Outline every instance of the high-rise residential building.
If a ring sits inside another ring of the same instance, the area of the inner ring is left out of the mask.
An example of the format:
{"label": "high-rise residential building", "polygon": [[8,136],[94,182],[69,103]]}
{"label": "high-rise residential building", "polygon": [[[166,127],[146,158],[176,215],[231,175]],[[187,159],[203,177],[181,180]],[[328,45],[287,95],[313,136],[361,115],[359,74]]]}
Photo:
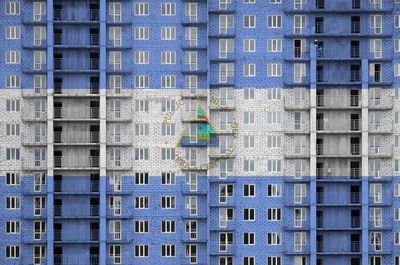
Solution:
{"label": "high-rise residential building", "polygon": [[154,265],[170,264],[229,265],[400,265],[400,0],[1,0],[0,9],[0,140],[0,265],[109,265],[113,264]]}

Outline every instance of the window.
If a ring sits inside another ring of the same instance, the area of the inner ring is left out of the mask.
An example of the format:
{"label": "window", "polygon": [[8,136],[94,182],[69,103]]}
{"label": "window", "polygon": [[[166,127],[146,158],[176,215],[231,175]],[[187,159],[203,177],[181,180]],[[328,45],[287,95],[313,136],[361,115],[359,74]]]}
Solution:
{"label": "window", "polygon": [[268,28],[281,28],[282,26],[282,17],[279,15],[269,15],[268,18],[268,24],[267,22]]}
{"label": "window", "polygon": [[121,240],[121,221],[117,221],[113,220],[114,221],[109,221],[109,234],[111,234],[114,240]]}
{"label": "window", "polygon": [[270,197],[281,197],[282,195],[282,185],[280,184],[268,184],[267,187],[267,196]]}
{"label": "window", "polygon": [[35,245],[33,246],[34,258],[34,264],[40,264],[42,259],[44,259],[46,255],[46,246],[42,245]]}
{"label": "window", "polygon": [[110,75],[109,78],[109,88],[116,94],[120,94],[122,87],[122,76],[120,75]]}
{"label": "window", "polygon": [[281,208],[268,208],[267,211],[267,220],[270,221],[281,221],[282,216],[281,213]]}
{"label": "window", "polygon": [[295,15],[294,18],[294,34],[302,34],[303,32],[303,30],[306,26],[306,16],[304,15]]}
{"label": "window", "polygon": [[36,46],[40,46],[42,45],[42,41],[46,40],[46,27],[42,26],[34,26],[33,29],[33,45]]}
{"label": "window", "polygon": [[115,264],[121,264],[121,246],[119,245],[110,245],[109,248],[109,256],[113,258]]}
{"label": "window", "polygon": [[185,208],[189,210],[189,215],[192,216],[197,216],[198,212],[198,197],[196,196],[185,196]]}
{"label": "window", "polygon": [[20,13],[20,3],[16,1],[9,1],[5,2],[5,14],[8,15],[19,15]]}
{"label": "window", "polygon": [[136,196],[135,199],[135,208],[138,209],[148,209],[149,207],[149,201],[148,197],[144,196]]}
{"label": "window", "polygon": [[149,88],[149,76],[147,75],[135,75],[134,79],[135,87],[136,88],[141,88],[141,89],[145,88]]}
{"label": "window", "polygon": [[395,183],[394,186],[394,196],[396,197],[400,197],[400,183]]}
{"label": "window", "polygon": [[370,53],[371,51],[374,55],[374,59],[375,58],[377,59],[382,58],[382,39],[371,39],[370,42]]}
{"label": "window", "polygon": [[277,232],[269,232],[271,233],[267,233],[267,244],[270,245],[281,245],[281,233]]}
{"label": "window", "polygon": [[219,58],[226,58],[228,57],[228,53],[230,53],[234,52],[234,40],[232,39],[220,39],[219,42]]}
{"label": "window", "polygon": [[380,15],[371,15],[370,18],[370,26],[374,31],[375,34],[381,34],[382,32],[382,16]]}
{"label": "window", "polygon": [[122,12],[121,11],[121,3],[119,2],[112,2],[110,3],[109,4],[109,15],[112,17],[114,22],[118,22],[121,21]]}
{"label": "window", "polygon": [[18,26],[6,26],[5,29],[5,38],[8,40],[16,39],[20,39],[20,27]]}
{"label": "window", "polygon": [[281,160],[275,159],[271,159],[267,160],[267,171],[270,173],[277,173],[281,172]]}
{"label": "window", "polygon": [[246,221],[255,221],[255,209],[253,208],[244,208],[243,211],[243,220]]}
{"label": "window", "polygon": [[148,112],[149,110],[149,101],[147,100],[135,100],[135,111],[140,112],[138,111],[143,112]]}
{"label": "window", "polygon": [[161,27],[161,40],[175,40],[176,38],[176,28],[174,27]]}
{"label": "window", "polygon": [[282,265],[281,261],[281,257],[279,256],[270,256],[268,257],[267,258],[267,265]]}
{"label": "window", "polygon": [[281,89],[279,88],[270,88],[267,90],[268,94],[268,100],[280,100],[281,98]]}
{"label": "window", "polygon": [[162,247],[162,257],[175,257],[175,251],[176,253],[175,246],[176,245],[171,244],[163,244]]}
{"label": "window", "polygon": [[229,29],[235,28],[234,27],[234,16],[232,15],[219,15],[219,33],[222,34],[227,34]]}
{"label": "window", "polygon": [[18,221],[6,221],[6,233],[9,234],[19,234],[20,232],[20,222]]}
{"label": "window", "polygon": [[375,252],[376,251],[382,251],[382,232],[370,232],[370,245],[372,245]]}
{"label": "window", "polygon": [[175,134],[175,124],[168,123],[166,124],[162,124],[161,126],[162,132],[162,136],[174,136]]}
{"label": "window", "polygon": [[243,196],[248,197],[255,197],[255,185],[253,184],[246,184],[244,185],[243,186]]}
{"label": "window", "polygon": [[267,124],[269,125],[276,124],[280,124],[281,122],[281,112],[273,111],[275,112],[267,112]]}
{"label": "window", "polygon": [[294,83],[299,83],[303,82],[303,80],[306,76],[306,64],[302,63],[295,63],[294,66]]}
{"label": "window", "polygon": [[232,197],[234,194],[234,186],[230,184],[220,184],[219,187],[219,202],[222,203],[227,203],[228,199],[228,197]]}
{"label": "window", "polygon": [[302,227],[304,222],[306,221],[306,208],[295,208],[294,211],[294,227]]}
{"label": "window", "polygon": [[6,124],[6,135],[9,136],[19,136],[20,134],[20,124],[16,123],[18,124]]}
{"label": "window", "polygon": [[162,204],[161,202],[161,208],[166,209],[174,209],[175,207],[176,201],[175,196],[162,196],[161,200]]}
{"label": "window", "polygon": [[305,5],[306,0],[294,0],[294,10],[302,10],[304,3]]}
{"label": "window", "polygon": [[20,75],[6,75],[5,78],[5,84],[6,88],[20,88]]}
{"label": "window", "polygon": [[149,253],[148,249],[148,245],[136,245],[134,246],[135,252],[135,257],[148,257]]}
{"label": "window", "polygon": [[256,0],[244,0],[242,1],[246,4],[250,4],[248,3],[252,4],[256,3]]}
{"label": "window", "polygon": [[176,88],[176,76],[174,75],[162,75],[161,78],[161,88],[165,88],[167,89],[172,88]]}
{"label": "window", "polygon": [[42,17],[46,15],[46,2],[43,1],[41,2],[34,1],[33,4],[33,21],[41,21]]}
{"label": "window", "polygon": [[295,252],[299,252],[303,250],[303,246],[306,245],[306,233],[304,232],[295,232],[294,235],[294,250]]}
{"label": "window", "polygon": [[176,64],[176,52],[174,51],[162,51],[161,54],[161,64]]}
{"label": "window", "polygon": [[160,175],[162,176],[161,184],[164,185],[175,185],[176,182],[175,173],[169,172],[164,172]]}
{"label": "window", "polygon": [[109,52],[109,64],[112,65],[113,69],[111,70],[121,70],[122,65],[121,52],[119,51],[113,51]]}
{"label": "window", "polygon": [[190,47],[191,46],[197,46],[198,44],[198,28],[196,27],[185,27],[185,40],[188,41]]}
{"label": "window", "polygon": [[254,64],[244,64],[243,67],[243,76],[248,77],[254,77],[256,74],[256,65]]}
{"label": "window", "polygon": [[394,66],[394,76],[400,76],[400,63],[395,63]]}
{"label": "window", "polygon": [[246,245],[255,245],[255,233],[249,232],[245,232],[243,235],[243,244]]}
{"label": "window", "polygon": [[234,213],[233,208],[223,208],[219,209],[219,227],[223,228],[228,226],[228,222],[233,221],[233,219]]}
{"label": "window", "polygon": [[45,90],[47,86],[47,80],[46,75],[34,75],[34,92],[39,94]]}
{"label": "window", "polygon": [[278,77],[282,75],[282,65],[278,63],[271,63],[267,65],[267,76],[270,77]]}
{"label": "window", "polygon": [[247,172],[254,172],[255,170],[254,160],[246,159],[244,161],[244,171]]}
{"label": "window", "polygon": [[197,51],[185,51],[185,63],[187,66],[188,64],[189,70],[193,71],[198,69],[198,55]]}
{"label": "window", "polygon": [[378,184],[374,183],[375,184],[370,184],[370,197],[372,197],[374,201],[374,203],[382,203],[382,184]]}
{"label": "window", "polygon": [[234,239],[233,238],[233,233],[219,233],[219,251],[222,252],[226,252],[229,246],[232,246],[233,244]]}
{"label": "window", "polygon": [[135,27],[134,30],[134,39],[137,40],[149,40],[149,27]]}
{"label": "window", "polygon": [[395,18],[394,21],[394,27],[396,28],[400,28],[400,15],[395,15],[394,18]]}
{"label": "window", "polygon": [[244,39],[243,42],[243,51],[246,52],[255,52],[256,50],[256,40],[254,39]]}
{"label": "window", "polygon": [[307,196],[306,185],[307,184],[295,184],[294,187],[294,203],[302,203],[304,198]]}
{"label": "window", "polygon": [[394,42],[394,51],[396,52],[400,52],[400,39],[395,39]]}
{"label": "window", "polygon": [[382,257],[380,256],[370,256],[369,261],[369,265],[382,265]]}
{"label": "window", "polygon": [[121,215],[121,196],[110,196],[109,199],[109,205],[108,205],[110,209],[113,209],[115,217]]}
{"label": "window", "polygon": [[251,257],[248,256],[244,257],[243,258],[243,265],[255,265],[255,257]]}
{"label": "window", "polygon": [[232,63],[220,63],[219,66],[219,83],[228,83],[228,78],[234,76],[234,64]]}
{"label": "window", "polygon": [[20,258],[20,249],[19,245],[7,245],[6,248],[6,258],[14,259],[19,258]]}
{"label": "window", "polygon": [[6,51],[6,58],[5,63],[8,64],[20,64],[20,51],[12,50],[10,51]]}
{"label": "window", "polygon": [[34,216],[40,216],[42,212],[43,211],[41,210],[46,208],[46,197],[42,196],[38,197],[34,197]]}
{"label": "window", "polygon": [[381,227],[382,225],[382,208],[370,208],[369,213],[369,218],[370,222],[372,222],[373,227]]}
{"label": "window", "polygon": [[46,52],[44,51],[34,51],[34,62],[33,69],[36,70],[42,70],[42,65],[46,64]]}
{"label": "window", "polygon": [[254,135],[245,135],[243,136],[244,142],[244,147],[247,148],[254,148],[255,146],[255,139]]}
{"label": "window", "polygon": [[243,91],[244,95],[244,99],[246,100],[250,100],[255,98],[255,89],[253,88],[244,88]]}
{"label": "window", "polygon": [[282,39],[268,39],[267,42],[267,52],[282,52]]}
{"label": "window", "polygon": [[[114,46],[121,46],[122,44],[122,28],[120,27],[109,27],[109,40],[112,41]],[[111,2],[110,4],[112,4]]]}
{"label": "window", "polygon": [[162,3],[161,6],[161,16],[175,16],[176,14],[176,4],[174,3]]}
{"label": "window", "polygon": [[6,199],[6,209],[13,210],[20,209],[20,197],[12,196],[8,196],[4,199]]}
{"label": "window", "polygon": [[394,235],[394,245],[400,245],[400,232],[395,232]]}
{"label": "window", "polygon": [[254,112],[246,111],[242,114],[244,114],[244,123],[247,124],[254,124]]}
{"label": "window", "polygon": [[135,221],[135,226],[134,224],[135,229],[135,233],[148,233],[149,231],[149,222],[146,220],[138,220],[140,221]]}
{"label": "window", "polygon": [[190,22],[197,22],[198,16],[198,7],[197,3],[185,3],[185,16],[187,16],[188,17]]}
{"label": "window", "polygon": [[135,3],[134,10],[135,17],[136,16],[145,16],[149,15],[149,4],[147,3]]}
{"label": "window", "polygon": [[20,174],[18,173],[6,173],[6,184],[7,186],[12,185],[20,185]]}
{"label": "window", "polygon": [[175,233],[176,231],[176,222],[173,220],[165,220],[161,221],[161,232],[164,233]]}
{"label": "window", "polygon": [[400,221],[400,208],[395,208],[394,211],[394,220],[396,221]]}
{"label": "window", "polygon": [[149,176],[147,172],[136,172],[135,175],[135,184],[138,185],[148,185],[149,183]]}
{"label": "window", "polygon": [[243,18],[243,27],[246,28],[255,28],[256,26],[256,16],[254,15],[245,15]]}
{"label": "window", "polygon": [[149,64],[149,52],[147,51],[136,51],[134,55],[135,63],[136,64]]}
{"label": "window", "polygon": [[18,148],[6,148],[6,160],[14,160],[19,161],[20,159],[20,149]]}
{"label": "window", "polygon": [[149,124],[147,123],[136,123],[135,126],[135,135],[138,136],[145,136],[149,135]]}

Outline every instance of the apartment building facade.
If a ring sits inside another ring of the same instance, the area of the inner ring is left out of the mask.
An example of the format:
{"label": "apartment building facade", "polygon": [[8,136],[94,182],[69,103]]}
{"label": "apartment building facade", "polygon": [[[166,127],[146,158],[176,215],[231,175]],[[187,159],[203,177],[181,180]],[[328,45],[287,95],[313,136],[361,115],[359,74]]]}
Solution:
{"label": "apartment building facade", "polygon": [[4,202],[0,209],[0,264],[68,265],[145,264],[269,265],[400,265],[400,1],[396,0],[19,0],[2,0],[0,8],[1,33],[0,80],[4,80],[0,94],[0,200]]}

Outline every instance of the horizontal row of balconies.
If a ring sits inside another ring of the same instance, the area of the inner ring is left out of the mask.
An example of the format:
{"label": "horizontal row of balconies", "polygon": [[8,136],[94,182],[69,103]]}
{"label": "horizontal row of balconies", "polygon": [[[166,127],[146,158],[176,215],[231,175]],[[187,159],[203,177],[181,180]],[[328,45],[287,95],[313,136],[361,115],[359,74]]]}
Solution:
{"label": "horizontal row of balconies", "polygon": [[[99,83],[91,82],[90,88],[85,89],[71,88],[67,88],[57,87],[51,92],[54,97],[98,97],[100,93]],[[117,89],[105,89],[105,93],[106,97],[122,97],[131,98],[133,94],[133,89],[125,89],[119,88]],[[48,91],[45,89],[21,89],[21,93],[22,97],[30,98],[37,97],[45,97],[48,95]]]}
{"label": "horizontal row of balconies", "polygon": [[[99,120],[100,116],[99,117],[100,111],[99,107],[76,107],[78,108],[70,107],[54,107],[54,120]],[[47,119],[47,111],[39,111],[23,110],[24,115],[20,118],[25,121],[38,121]],[[132,119],[132,117],[128,111],[124,110],[125,111],[115,111],[107,113],[107,119],[128,121]]]}

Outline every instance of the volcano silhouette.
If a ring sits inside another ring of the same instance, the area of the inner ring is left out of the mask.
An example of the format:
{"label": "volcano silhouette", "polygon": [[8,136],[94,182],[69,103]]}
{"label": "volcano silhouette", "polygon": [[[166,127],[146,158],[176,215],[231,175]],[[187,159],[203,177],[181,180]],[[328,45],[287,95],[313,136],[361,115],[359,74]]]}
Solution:
{"label": "volcano silhouette", "polygon": [[191,124],[197,124],[197,142],[190,142],[190,137],[187,130],[184,131],[177,145],[182,147],[189,146],[219,146],[219,141],[214,129],[209,122],[209,120],[201,106],[198,106],[196,118],[190,121]]}

